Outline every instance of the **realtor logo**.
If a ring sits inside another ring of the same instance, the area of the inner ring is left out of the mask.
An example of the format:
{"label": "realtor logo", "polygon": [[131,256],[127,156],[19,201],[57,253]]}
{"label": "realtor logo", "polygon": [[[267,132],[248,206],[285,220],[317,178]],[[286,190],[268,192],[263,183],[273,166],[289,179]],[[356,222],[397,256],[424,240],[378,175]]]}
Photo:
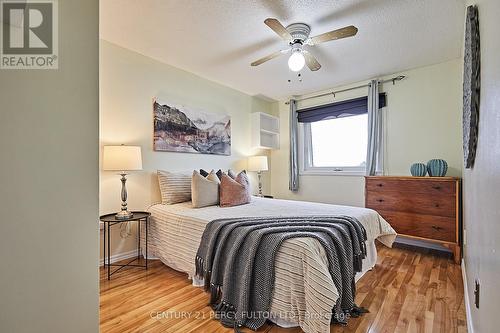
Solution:
{"label": "realtor logo", "polygon": [[57,0],[0,0],[0,16],[2,21],[1,32],[1,38],[0,69],[58,69],[58,39]]}

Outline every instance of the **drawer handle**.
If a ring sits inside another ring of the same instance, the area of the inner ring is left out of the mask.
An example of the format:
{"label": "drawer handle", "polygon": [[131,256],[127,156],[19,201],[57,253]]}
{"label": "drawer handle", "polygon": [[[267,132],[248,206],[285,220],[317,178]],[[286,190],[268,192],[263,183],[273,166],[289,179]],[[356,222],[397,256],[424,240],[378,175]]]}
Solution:
{"label": "drawer handle", "polygon": [[384,185],[380,183],[378,184],[377,185],[377,186],[382,187]]}
{"label": "drawer handle", "polygon": [[441,186],[433,186],[433,189],[440,190],[441,188]]}
{"label": "drawer handle", "polygon": [[378,202],[384,202],[384,200],[382,199],[377,199]]}
{"label": "drawer handle", "polygon": [[443,228],[438,226],[432,225],[432,228],[437,231],[439,231],[443,229]]}
{"label": "drawer handle", "polygon": [[439,204],[435,204],[435,207],[438,208],[441,206]]}

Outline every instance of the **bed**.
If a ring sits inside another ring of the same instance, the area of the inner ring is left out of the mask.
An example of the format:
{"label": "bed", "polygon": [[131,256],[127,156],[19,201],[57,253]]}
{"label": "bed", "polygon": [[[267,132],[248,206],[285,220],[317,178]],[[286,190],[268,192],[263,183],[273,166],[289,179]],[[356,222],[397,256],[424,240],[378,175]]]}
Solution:
{"label": "bed", "polygon": [[[150,252],[168,266],[176,270],[187,273],[195,286],[202,286],[203,282],[195,277],[195,256],[206,224],[214,219],[244,217],[289,216],[347,215],[357,218],[365,227],[367,234],[367,255],[362,264],[362,271],[356,275],[356,281],[375,265],[377,258],[375,239],[390,248],[396,237],[396,232],[376,211],[364,208],[316,203],[253,197],[249,204],[224,208],[213,206],[202,208],[193,208],[190,202],[168,205],[157,204],[150,207],[151,216],[150,235]],[[329,332],[330,320],[328,315],[336,302],[338,294],[328,270],[328,263],[323,246],[314,238],[292,238],[283,243],[277,254],[275,262],[275,286],[270,312],[272,321],[281,327],[294,327],[299,326],[306,332]]]}

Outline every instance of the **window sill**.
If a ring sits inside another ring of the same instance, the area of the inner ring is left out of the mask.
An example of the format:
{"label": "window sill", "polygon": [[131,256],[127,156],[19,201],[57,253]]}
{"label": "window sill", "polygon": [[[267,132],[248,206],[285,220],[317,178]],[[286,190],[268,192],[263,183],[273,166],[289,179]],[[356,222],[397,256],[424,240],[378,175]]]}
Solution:
{"label": "window sill", "polygon": [[342,170],[344,171],[323,170],[301,170],[299,173],[300,176],[352,176],[363,177],[366,175],[366,171]]}

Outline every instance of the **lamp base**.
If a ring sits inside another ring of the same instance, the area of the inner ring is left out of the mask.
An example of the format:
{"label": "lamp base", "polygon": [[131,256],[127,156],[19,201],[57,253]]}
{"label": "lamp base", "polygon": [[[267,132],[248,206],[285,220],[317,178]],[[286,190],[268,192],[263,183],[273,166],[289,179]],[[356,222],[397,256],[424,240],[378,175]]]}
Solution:
{"label": "lamp base", "polygon": [[133,213],[127,210],[123,210],[121,211],[115,215],[115,218],[119,220],[124,220],[129,219],[133,217]]}
{"label": "lamp base", "polygon": [[259,191],[257,196],[260,197],[264,197],[262,190],[261,172],[262,171],[258,171],[258,187]]}

